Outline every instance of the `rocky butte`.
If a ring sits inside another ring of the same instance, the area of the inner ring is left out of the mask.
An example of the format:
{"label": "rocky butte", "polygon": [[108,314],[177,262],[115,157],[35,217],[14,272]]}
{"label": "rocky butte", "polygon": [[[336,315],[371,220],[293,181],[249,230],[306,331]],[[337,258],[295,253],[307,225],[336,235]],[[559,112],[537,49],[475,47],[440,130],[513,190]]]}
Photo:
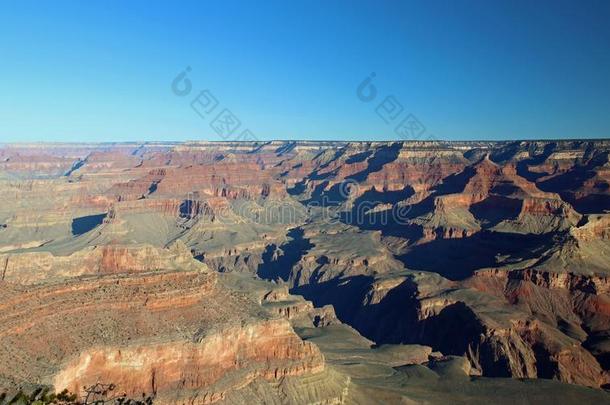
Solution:
{"label": "rocky butte", "polygon": [[[35,400],[66,389],[80,401],[147,398],[158,404],[211,404],[294,403],[326,404],[417,403],[609,403],[610,397],[610,140],[495,142],[311,142],[303,141],[86,144],[12,144],[0,145],[0,402]],[[111,385],[112,390],[85,398],[90,387]]]}

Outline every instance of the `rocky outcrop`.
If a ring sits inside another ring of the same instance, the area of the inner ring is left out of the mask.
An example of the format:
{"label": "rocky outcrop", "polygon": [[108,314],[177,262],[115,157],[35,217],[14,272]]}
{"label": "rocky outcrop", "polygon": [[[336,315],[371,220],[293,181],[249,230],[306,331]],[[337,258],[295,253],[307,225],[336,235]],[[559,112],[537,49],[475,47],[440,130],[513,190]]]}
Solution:
{"label": "rocky outcrop", "polygon": [[[217,283],[215,273],[196,271],[165,271],[141,272],[135,271],[71,280],[60,283],[30,287],[3,285],[1,298],[2,322],[0,360],[11,367],[0,370],[0,383],[4,386],[13,386],[34,381],[49,384],[59,390],[66,388],[80,394],[82,388],[104,380],[115,384],[118,392],[134,397],[144,393],[164,403],[178,403],[195,400],[201,403],[210,403],[223,399],[227,392],[238,390],[260,378],[274,382],[286,376],[304,376],[324,371],[324,358],[315,346],[298,338],[286,320],[261,315],[258,303],[244,294],[233,293]],[[111,266],[123,262],[113,257]]]}
{"label": "rocky outcrop", "polygon": [[213,403],[226,398],[227,393],[246,385],[258,378],[269,380],[278,380],[287,376],[299,376],[305,374],[324,371],[324,359],[315,345],[299,339],[286,321],[268,321],[255,324],[223,329],[215,333],[197,337],[194,342],[186,341],[118,347],[104,347],[87,350],[66,365],[53,377],[53,385],[60,390],[65,388],[77,393],[82,386],[90,386],[99,381],[113,381],[119,389],[130,397],[136,397],[141,393],[151,393],[157,400],[167,403],[181,403],[188,392],[197,391],[197,404]]}
{"label": "rocky outcrop", "polygon": [[88,248],[68,256],[56,256],[49,252],[40,252],[9,254],[0,255],[0,263],[2,263],[2,280],[6,282],[24,285],[53,281],[76,277],[110,274],[179,270],[177,269],[208,271],[205,265],[193,259],[190,252],[182,242],[177,242],[169,249],[161,249],[145,245],[107,245]]}

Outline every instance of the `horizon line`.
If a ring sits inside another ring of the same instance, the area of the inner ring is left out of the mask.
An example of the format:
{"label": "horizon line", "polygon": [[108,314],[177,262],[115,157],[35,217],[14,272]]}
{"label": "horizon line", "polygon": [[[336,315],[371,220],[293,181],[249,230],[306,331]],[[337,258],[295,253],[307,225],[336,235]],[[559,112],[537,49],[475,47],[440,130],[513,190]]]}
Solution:
{"label": "horizon line", "polygon": [[428,139],[416,140],[409,139],[371,140],[360,139],[356,140],[343,140],[339,139],[333,140],[293,139],[251,140],[183,140],[179,141],[149,140],[104,141],[20,141],[4,142],[0,141],[0,146],[23,145],[102,145],[157,144],[169,144],[176,145],[183,144],[204,143],[233,144],[237,143],[246,144],[267,144],[276,142],[289,143],[317,143],[321,144],[336,143],[431,143],[439,142],[440,143],[503,143],[526,142],[583,142],[610,141],[610,137],[602,137],[598,138],[531,138],[492,140],[483,139],[463,140]]}

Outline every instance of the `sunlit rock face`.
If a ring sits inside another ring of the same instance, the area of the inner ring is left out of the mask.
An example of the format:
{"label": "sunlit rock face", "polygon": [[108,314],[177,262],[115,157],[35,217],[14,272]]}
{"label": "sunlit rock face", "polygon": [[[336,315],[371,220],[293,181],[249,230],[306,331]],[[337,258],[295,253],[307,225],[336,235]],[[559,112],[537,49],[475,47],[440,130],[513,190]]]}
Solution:
{"label": "sunlit rock face", "polygon": [[[84,395],[84,388],[99,383],[115,385],[114,394],[133,398],[150,397],[159,403],[305,403],[444,402],[456,398],[456,387],[465,385],[464,399],[495,400],[497,387],[537,400],[542,391],[547,398],[608,401],[603,389],[610,383],[610,141],[453,142],[211,142],[131,144],[3,145],[0,149],[0,264],[0,391],[10,395],[42,387]],[[529,386],[513,378],[535,379]]]}
{"label": "sunlit rock face", "polygon": [[216,333],[201,337],[200,341],[175,341],[166,343],[134,345],[124,347],[110,346],[88,350],[66,365],[54,376],[53,385],[61,389],[67,388],[74,392],[83,386],[89,386],[99,381],[112,381],[132,397],[144,392],[151,392],[154,397],[169,400],[181,397],[180,392],[197,390],[199,395],[210,402],[226,397],[226,392],[248,384],[258,378],[270,381],[276,381],[287,376],[297,376],[320,373],[324,370],[323,358],[315,345],[301,340],[294,333],[288,322],[282,320],[262,322],[220,330]]}

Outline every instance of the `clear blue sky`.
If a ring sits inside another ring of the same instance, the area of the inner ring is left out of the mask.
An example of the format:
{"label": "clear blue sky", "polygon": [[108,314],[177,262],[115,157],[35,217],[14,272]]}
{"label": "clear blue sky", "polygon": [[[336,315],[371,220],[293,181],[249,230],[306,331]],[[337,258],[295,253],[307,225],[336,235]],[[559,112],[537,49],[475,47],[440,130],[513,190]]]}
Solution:
{"label": "clear blue sky", "polygon": [[[2,1],[0,8],[0,142],[29,141],[102,141],[220,139],[208,125],[213,117],[200,118],[190,107],[190,102],[201,90],[210,89],[219,101],[219,108],[230,109],[259,139],[397,139],[394,129],[375,113],[377,103],[392,94],[404,107],[404,114],[413,113],[432,135],[444,139],[485,139],[610,137],[610,1],[457,0],[453,1],[326,1],[233,2],[73,1]],[[376,73],[377,100],[366,104],[356,97],[356,88],[371,71]],[[173,78],[189,65],[192,94],[180,98],[170,91]]]}

